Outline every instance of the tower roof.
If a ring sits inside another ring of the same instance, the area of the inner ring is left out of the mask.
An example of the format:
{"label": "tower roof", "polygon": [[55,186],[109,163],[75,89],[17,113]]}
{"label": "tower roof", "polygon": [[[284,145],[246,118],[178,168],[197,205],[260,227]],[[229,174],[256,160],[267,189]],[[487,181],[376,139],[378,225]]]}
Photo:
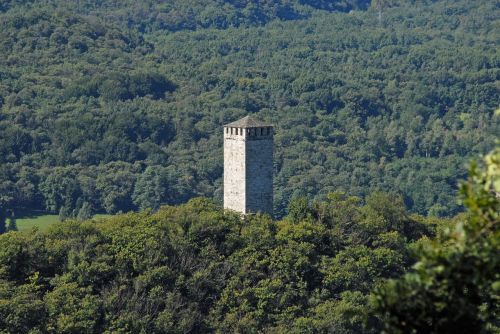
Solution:
{"label": "tower roof", "polygon": [[272,127],[273,125],[259,120],[249,115],[238,120],[228,124],[224,125],[224,127],[244,128],[265,127]]}

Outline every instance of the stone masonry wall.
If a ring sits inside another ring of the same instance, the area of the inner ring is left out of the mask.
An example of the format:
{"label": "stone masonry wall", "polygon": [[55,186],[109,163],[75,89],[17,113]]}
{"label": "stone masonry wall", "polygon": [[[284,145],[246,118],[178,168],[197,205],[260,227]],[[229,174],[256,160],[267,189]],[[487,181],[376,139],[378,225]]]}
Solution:
{"label": "stone masonry wall", "polygon": [[224,208],[229,209],[243,213],[255,213],[259,212],[273,214],[273,132],[271,128],[264,128],[236,129],[224,128]]}
{"label": "stone masonry wall", "polygon": [[256,138],[248,139],[246,143],[246,205],[247,213],[254,213],[258,212],[267,213],[272,215],[273,211],[273,142],[272,135],[261,138]]}
{"label": "stone masonry wall", "polygon": [[245,173],[245,139],[242,135],[233,133],[227,133],[225,128],[224,137],[224,208],[230,209],[242,213],[246,213]]}

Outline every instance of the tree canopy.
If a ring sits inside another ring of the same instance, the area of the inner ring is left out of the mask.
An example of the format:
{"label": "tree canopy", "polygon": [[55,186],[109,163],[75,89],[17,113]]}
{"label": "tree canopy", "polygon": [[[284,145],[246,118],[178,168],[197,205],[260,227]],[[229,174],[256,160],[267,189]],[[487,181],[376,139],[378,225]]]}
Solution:
{"label": "tree canopy", "polygon": [[337,192],[328,194],[326,200],[310,202],[298,197],[290,205],[290,214],[281,220],[274,221],[267,215],[242,215],[223,209],[211,200],[197,198],[178,206],[163,206],[154,213],[150,210],[85,221],[68,220],[53,225],[48,232],[10,232],[0,235],[0,328],[7,333],[107,333],[111,332],[184,333],[228,332],[247,333],[263,332],[320,333],[455,333],[459,332],[496,333],[499,327],[499,250],[500,200],[493,191],[499,191],[500,156],[497,151],[486,158],[487,165],[471,169],[470,181],[461,187],[468,211],[452,219],[417,216],[407,211],[400,196],[386,193],[372,193],[364,205],[360,198]]}
{"label": "tree canopy", "polygon": [[275,160],[275,214],[284,217],[291,198],[325,199],[327,194],[338,189],[363,198],[374,191],[392,191],[401,195],[410,212],[434,216],[450,216],[463,209],[454,199],[458,180],[466,177],[463,167],[470,157],[491,149],[500,123],[491,115],[499,100],[497,83],[499,66],[494,20],[495,6],[489,1],[384,1],[382,23],[378,21],[378,9],[365,1],[107,1],[2,1],[0,12],[0,113],[0,207],[4,210],[38,209],[76,217],[84,205],[85,211],[114,213],[178,203],[200,195],[222,201],[222,124],[251,113],[277,125]]}
{"label": "tree canopy", "polygon": [[383,212],[372,204],[362,205],[359,199],[342,193],[332,193],[326,202],[306,204],[307,215],[299,217],[295,215],[276,222],[265,216],[240,217],[205,199],[194,199],[183,205],[162,207],[156,213],[146,212],[126,214],[103,220],[71,221],[56,224],[46,233],[35,231],[30,233],[10,232],[0,236],[0,328],[12,333],[35,331],[92,333],[101,332],[120,332],[177,333],[214,331],[229,332],[278,331],[288,329],[318,329],[335,328],[347,333],[355,333],[364,328],[363,311],[366,307],[368,295],[374,286],[385,278],[398,277],[414,262],[410,246],[422,236],[433,236],[437,227],[423,218],[409,215],[400,201],[393,201],[392,195],[376,194],[374,198],[394,203]]}

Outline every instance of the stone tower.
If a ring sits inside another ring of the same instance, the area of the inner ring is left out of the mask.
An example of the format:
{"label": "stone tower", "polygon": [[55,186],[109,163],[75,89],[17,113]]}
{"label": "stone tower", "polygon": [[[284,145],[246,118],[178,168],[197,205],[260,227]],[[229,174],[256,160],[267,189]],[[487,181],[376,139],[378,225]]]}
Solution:
{"label": "stone tower", "polygon": [[273,126],[257,120],[249,115],[239,120],[224,126],[224,207],[244,214],[257,212],[273,214]]}

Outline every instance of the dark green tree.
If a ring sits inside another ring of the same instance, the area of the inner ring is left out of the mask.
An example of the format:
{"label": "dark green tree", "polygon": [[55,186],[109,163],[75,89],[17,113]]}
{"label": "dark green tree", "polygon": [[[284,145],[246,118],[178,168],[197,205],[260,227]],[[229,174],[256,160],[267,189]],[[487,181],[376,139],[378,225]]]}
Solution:
{"label": "dark green tree", "polygon": [[66,206],[62,206],[59,210],[59,214],[58,218],[61,222],[66,220],[67,219],[72,217],[72,210]]}
{"label": "dark green tree", "polygon": [[14,212],[12,211],[9,216],[8,218],[8,222],[6,225],[6,231],[16,231],[18,230],[17,226],[16,219]]}
{"label": "dark green tree", "polygon": [[2,205],[0,205],[0,234],[5,233],[6,229],[6,211]]}
{"label": "dark green tree", "polygon": [[84,202],[79,210],[76,218],[80,221],[86,220],[91,218],[93,215],[94,214],[92,206],[89,202]]}
{"label": "dark green tree", "polygon": [[496,333],[500,328],[500,282],[499,278],[500,268],[500,197],[500,148],[485,157],[484,165],[480,168],[474,163],[471,168],[469,180],[460,187],[463,201],[467,208],[466,220],[458,224],[455,230],[448,232],[444,241],[432,243],[425,249],[419,261],[414,267],[413,271],[402,278],[391,282],[377,290],[373,297],[373,304],[387,333]]}

